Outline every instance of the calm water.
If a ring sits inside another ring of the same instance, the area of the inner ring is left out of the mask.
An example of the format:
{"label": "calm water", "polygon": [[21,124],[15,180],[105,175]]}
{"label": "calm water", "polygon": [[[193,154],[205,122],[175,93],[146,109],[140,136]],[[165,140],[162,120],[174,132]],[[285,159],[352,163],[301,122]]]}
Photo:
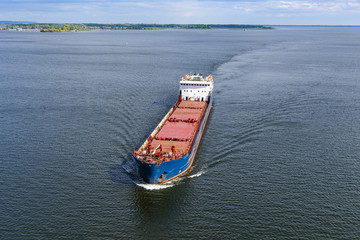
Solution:
{"label": "calm water", "polygon": [[[270,31],[192,30],[87,32],[71,33],[52,33],[0,32],[0,239],[106,239],[110,238],[127,239],[360,239],[360,28],[280,28]],[[162,189],[141,185],[133,163],[129,159],[129,153],[143,141],[177,99],[179,78],[189,72],[200,72],[213,75],[215,80],[214,105],[192,171],[185,177]]]}

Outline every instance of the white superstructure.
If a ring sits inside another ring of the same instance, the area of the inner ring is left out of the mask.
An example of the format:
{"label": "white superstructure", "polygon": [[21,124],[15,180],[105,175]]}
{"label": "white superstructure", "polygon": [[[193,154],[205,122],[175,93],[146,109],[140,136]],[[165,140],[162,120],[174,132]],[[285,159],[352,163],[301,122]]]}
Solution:
{"label": "white superstructure", "polygon": [[182,100],[201,101],[208,101],[213,89],[213,79],[211,75],[205,78],[200,74],[196,74],[192,75],[185,75],[180,81],[180,93]]}

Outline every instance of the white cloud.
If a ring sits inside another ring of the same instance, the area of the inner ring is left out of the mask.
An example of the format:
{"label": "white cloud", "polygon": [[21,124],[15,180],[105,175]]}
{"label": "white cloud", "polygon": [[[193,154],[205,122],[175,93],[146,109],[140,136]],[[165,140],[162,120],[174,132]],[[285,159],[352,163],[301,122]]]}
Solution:
{"label": "white cloud", "polygon": [[335,11],[340,10],[343,3],[337,3],[323,2],[319,2],[291,1],[293,2],[287,1],[279,1],[276,8],[289,10],[294,11],[292,10],[310,11],[315,11],[313,12],[320,11]]}
{"label": "white cloud", "polygon": [[306,0],[260,0],[252,1],[248,0],[240,1],[210,0],[180,0],[176,1],[160,0],[143,0],[139,1],[133,0],[118,1],[112,0],[76,0],[56,1],[34,0],[32,1],[18,0],[17,4],[0,2],[0,15],[4,18],[11,20],[19,20],[19,16],[23,20],[47,22],[119,22],[183,23],[240,23],[271,24],[276,21],[277,24],[290,24],[288,20],[292,18],[298,17],[296,21],[302,21],[301,16],[306,16],[308,21],[314,20],[314,24],[323,23],[330,20],[332,21],[339,20],[340,17],[356,24],[360,24],[360,0],[318,0],[314,1]]}
{"label": "white cloud", "polygon": [[346,3],[348,7],[355,9],[359,9],[360,7],[360,2],[355,1],[353,2],[348,2]]}

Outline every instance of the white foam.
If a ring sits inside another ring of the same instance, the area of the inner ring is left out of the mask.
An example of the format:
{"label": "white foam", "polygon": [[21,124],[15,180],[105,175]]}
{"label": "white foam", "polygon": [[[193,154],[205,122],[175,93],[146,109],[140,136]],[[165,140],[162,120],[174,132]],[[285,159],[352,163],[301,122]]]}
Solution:
{"label": "white foam", "polygon": [[188,176],[188,178],[191,178],[198,177],[206,173],[206,171],[205,170],[201,170],[201,171],[192,175]]}
{"label": "white foam", "polygon": [[137,186],[139,186],[147,190],[159,190],[167,188],[172,187],[175,185],[173,184],[137,184]]}
{"label": "white foam", "polygon": [[159,190],[164,189],[175,186],[176,185],[180,183],[181,183],[181,181],[187,178],[193,178],[198,177],[206,173],[206,171],[205,170],[201,170],[200,172],[187,176],[179,177],[172,180],[166,183],[162,184],[152,184],[136,183],[136,185],[141,187],[147,190]]}

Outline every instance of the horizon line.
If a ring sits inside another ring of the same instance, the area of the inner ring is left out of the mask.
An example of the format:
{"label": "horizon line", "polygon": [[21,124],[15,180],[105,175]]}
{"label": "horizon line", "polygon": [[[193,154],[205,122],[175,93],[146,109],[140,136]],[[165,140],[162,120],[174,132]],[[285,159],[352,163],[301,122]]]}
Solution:
{"label": "horizon line", "polygon": [[25,20],[27,21],[5,20],[0,20],[0,24],[2,22],[16,23],[31,24],[103,24],[107,24],[111,25],[112,24],[130,24],[134,25],[141,24],[150,24],[165,25],[169,24],[178,25],[252,25],[273,26],[285,26],[285,27],[289,26],[290,27],[294,26],[321,27],[360,27],[360,25],[356,24],[267,24],[245,23],[153,23],[155,22],[151,23],[140,22],[136,23],[124,22],[114,22],[110,23],[98,22],[39,22],[31,21]]}

